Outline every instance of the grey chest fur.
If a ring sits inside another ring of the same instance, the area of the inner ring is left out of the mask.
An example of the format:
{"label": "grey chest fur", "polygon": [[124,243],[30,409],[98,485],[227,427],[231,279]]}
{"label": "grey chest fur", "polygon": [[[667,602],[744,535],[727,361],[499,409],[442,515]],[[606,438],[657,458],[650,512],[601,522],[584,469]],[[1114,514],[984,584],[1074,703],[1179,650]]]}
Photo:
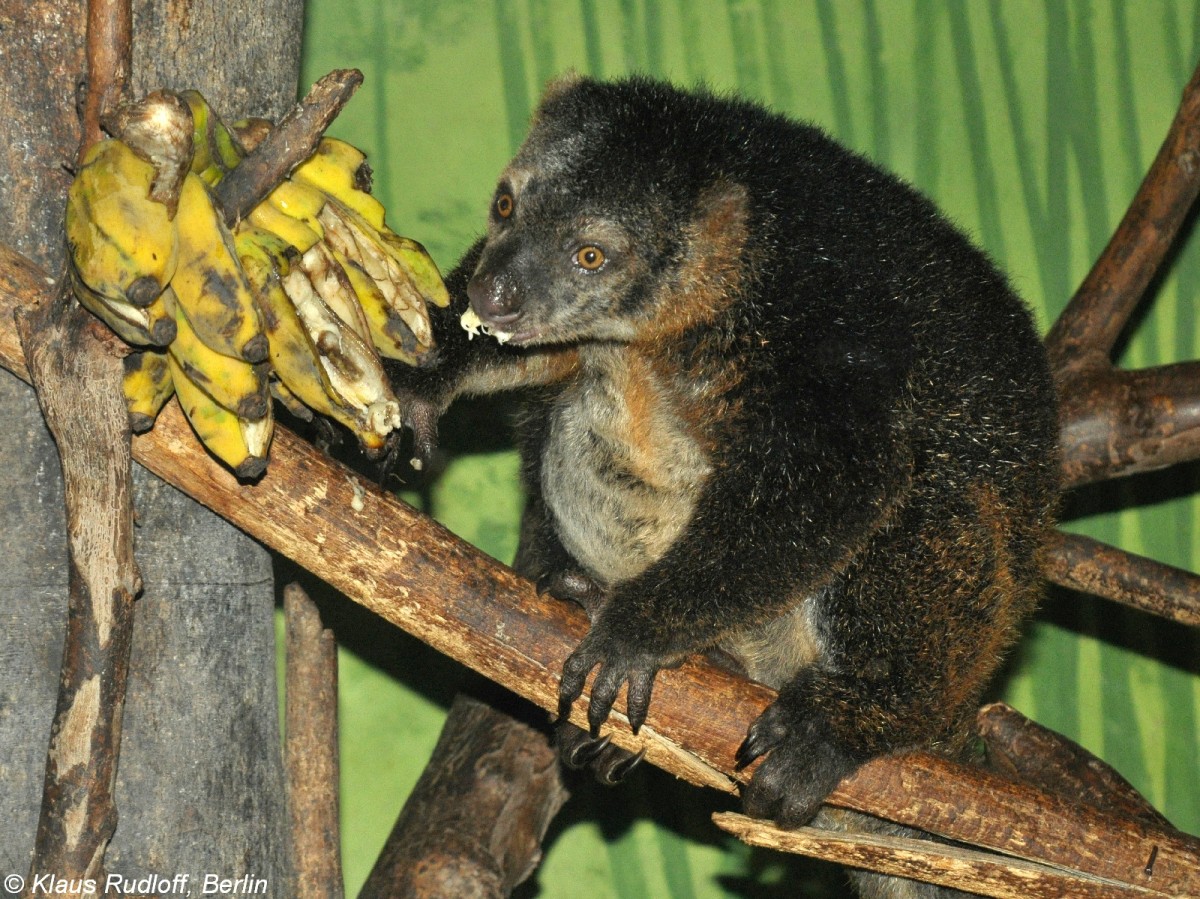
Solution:
{"label": "grey chest fur", "polygon": [[663,555],[686,528],[711,466],[706,456],[666,397],[670,394],[650,367],[620,347],[592,347],[587,350],[579,373],[558,398],[551,414],[542,463],[542,489],[559,537],[567,551],[593,575],[608,585],[634,578]]}

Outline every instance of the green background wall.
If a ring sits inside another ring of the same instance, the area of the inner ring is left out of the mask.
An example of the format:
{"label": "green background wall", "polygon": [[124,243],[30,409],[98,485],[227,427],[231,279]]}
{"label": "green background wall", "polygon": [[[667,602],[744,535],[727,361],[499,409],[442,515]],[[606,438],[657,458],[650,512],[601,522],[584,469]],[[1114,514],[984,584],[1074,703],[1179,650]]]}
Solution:
{"label": "green background wall", "polygon": [[[1103,246],[1157,149],[1200,51],[1200,4],[1183,0],[1074,0],[1067,2],[932,0],[566,0],[309,0],[303,86],[334,67],[359,66],[367,83],[332,130],[368,150],[393,228],[424,241],[445,270],[481,228],[494,178],[523,135],[528,114],[546,80],[567,68],[605,77],[635,71],[742,92],[823,127],[928,192],[997,258],[1047,327]],[[1071,736],[1115,765],[1180,827],[1200,833],[1200,636],[1098,600],[1052,592],[997,692],[1029,715]],[[706,816],[722,799],[697,793],[655,772],[642,772],[631,786],[606,792],[583,784],[552,833],[544,866],[526,896],[659,897],[796,894],[799,882],[814,895],[840,895],[843,877],[830,869],[750,853],[716,835]],[[467,675],[400,633],[334,600],[327,612],[343,644],[341,673],[344,848],[348,892],[356,892],[435,741],[448,700]],[[448,429],[446,471],[414,498],[460,534],[502,560],[511,560],[520,501],[502,405],[477,403],[460,410]],[[1194,570],[1200,562],[1196,465],[1087,492],[1067,505],[1067,527]],[[1186,246],[1121,354],[1122,364],[1138,366],[1196,357],[1200,246]]]}

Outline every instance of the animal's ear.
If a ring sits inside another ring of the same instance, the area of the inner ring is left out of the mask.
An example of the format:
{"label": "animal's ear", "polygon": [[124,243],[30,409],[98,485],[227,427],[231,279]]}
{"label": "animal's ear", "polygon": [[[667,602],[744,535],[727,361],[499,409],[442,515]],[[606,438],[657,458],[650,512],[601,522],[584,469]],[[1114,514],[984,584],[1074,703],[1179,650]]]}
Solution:
{"label": "animal's ear", "polygon": [[574,68],[569,68],[550,79],[545,86],[541,100],[539,105],[544,105],[549,102],[564,94],[584,80],[583,76]]}

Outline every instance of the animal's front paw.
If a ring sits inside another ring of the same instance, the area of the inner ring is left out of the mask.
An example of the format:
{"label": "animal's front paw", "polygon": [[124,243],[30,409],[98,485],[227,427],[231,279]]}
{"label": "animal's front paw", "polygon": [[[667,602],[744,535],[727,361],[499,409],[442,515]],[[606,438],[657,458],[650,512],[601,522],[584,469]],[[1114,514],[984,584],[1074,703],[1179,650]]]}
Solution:
{"label": "animal's front paw", "polygon": [[815,718],[802,716],[778,701],[769,706],[751,727],[737,755],[738,769],[745,767],[763,755],[767,756],[742,793],[745,812],[752,817],[772,819],[781,827],[790,828],[807,824],[816,813],[820,804],[839,781],[859,763],[838,746]]}
{"label": "animal's front paw", "polygon": [[599,670],[593,683],[588,710],[588,719],[591,735],[597,737],[601,726],[609,716],[621,685],[627,683],[627,717],[635,734],[646,719],[654,680],[658,671],[673,661],[634,646],[630,642],[615,635],[605,624],[602,616],[564,663],[559,694],[559,717],[564,720],[568,717],[572,703],[582,694],[588,674],[599,665]]}

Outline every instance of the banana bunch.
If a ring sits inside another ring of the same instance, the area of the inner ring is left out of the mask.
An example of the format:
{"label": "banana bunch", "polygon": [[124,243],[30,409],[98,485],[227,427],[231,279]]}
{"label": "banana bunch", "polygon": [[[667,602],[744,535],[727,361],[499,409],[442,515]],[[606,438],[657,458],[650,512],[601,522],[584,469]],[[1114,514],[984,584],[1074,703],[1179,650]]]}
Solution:
{"label": "banana bunch", "polygon": [[66,224],[73,290],[80,302],[136,349],[125,360],[124,390],[133,430],[147,431],[173,393],[203,444],[240,477],[252,478],[264,471],[273,429],[272,396],[301,419],[324,414],[352,431],[367,452],[379,451],[402,420],[399,405],[388,384],[380,357],[417,364],[433,347],[427,304],[446,306],[449,300],[436,267],[422,246],[387,229],[382,205],[370,194],[370,170],[362,153],[348,143],[328,138],[231,232],[210,192],[270,128],[270,123],[252,119],[228,129],[198,92],[155,93],[114,117],[121,137],[96,144],[84,158],[69,191]]}

